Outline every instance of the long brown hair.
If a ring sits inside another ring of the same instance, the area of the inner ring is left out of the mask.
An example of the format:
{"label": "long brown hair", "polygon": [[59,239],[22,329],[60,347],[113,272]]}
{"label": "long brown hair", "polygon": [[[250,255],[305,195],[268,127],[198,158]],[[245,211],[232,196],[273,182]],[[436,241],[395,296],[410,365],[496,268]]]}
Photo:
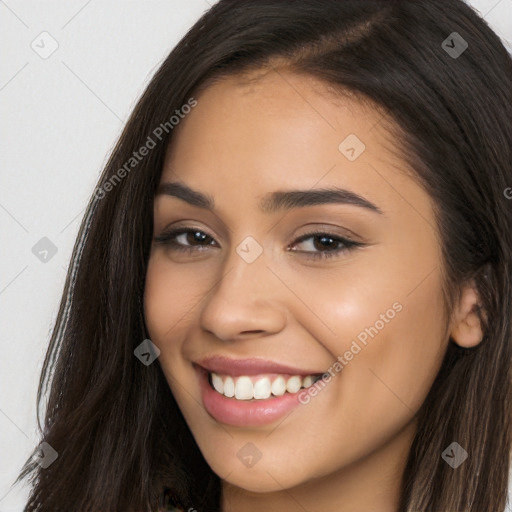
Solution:
{"label": "long brown hair", "polygon": [[[91,198],[76,241],[60,307],[43,368],[37,398],[39,407],[44,393],[50,388],[43,428],[37,416],[42,440],[58,452],[58,458],[45,469],[29,458],[17,480],[30,476],[33,486],[25,511],[152,511],[166,488],[185,506],[201,511],[220,511],[220,481],[205,462],[183,418],[158,364],[143,365],[133,351],[146,337],[142,306],[145,276],[152,238],[153,195],[161,174],[164,155],[175,129],[171,117],[215,79],[256,68],[281,66],[322,79],[341,92],[349,91],[382,109],[396,124],[396,146],[434,202],[442,247],[447,312],[455,305],[462,285],[474,279],[485,311],[485,335],[481,344],[468,351],[450,343],[440,371],[418,415],[418,430],[405,468],[399,512],[504,512],[506,502],[511,443],[512,188],[512,60],[498,37],[474,11],[461,0],[303,0],[220,0],[193,26],[160,67],[132,113]],[[467,460],[455,470],[443,461],[442,452],[455,440],[470,454]],[[143,158],[131,160],[142,146],[149,146],[149,137],[154,145]]]}

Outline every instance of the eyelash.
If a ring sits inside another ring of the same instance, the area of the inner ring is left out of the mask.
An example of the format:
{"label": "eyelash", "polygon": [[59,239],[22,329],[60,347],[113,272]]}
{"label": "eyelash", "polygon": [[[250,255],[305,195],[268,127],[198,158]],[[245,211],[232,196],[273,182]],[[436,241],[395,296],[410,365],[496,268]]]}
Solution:
{"label": "eyelash", "polygon": [[[315,252],[301,251],[291,251],[305,253],[307,258],[316,259],[314,260],[325,259],[335,257],[345,252],[353,250],[358,247],[366,245],[343,237],[336,236],[320,231],[312,231],[301,235],[293,244],[301,243],[309,238],[320,237],[325,237],[331,239],[336,243],[341,243],[344,247],[331,250]],[[199,251],[203,251],[202,247],[208,246],[186,246],[176,243],[175,237],[181,234],[200,232],[213,240],[213,238],[200,229],[192,228],[178,228],[164,233],[154,238],[156,242],[169,246],[171,250],[186,253],[190,253]]]}

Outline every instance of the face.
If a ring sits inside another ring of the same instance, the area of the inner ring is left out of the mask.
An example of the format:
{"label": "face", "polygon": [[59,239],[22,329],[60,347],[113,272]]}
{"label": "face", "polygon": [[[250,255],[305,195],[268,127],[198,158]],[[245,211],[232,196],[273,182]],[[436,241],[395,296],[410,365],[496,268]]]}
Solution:
{"label": "face", "polygon": [[294,74],[269,72],[252,82],[234,76],[209,87],[197,97],[197,106],[181,121],[169,148],[154,205],[154,237],[147,273],[144,308],[149,337],[161,351],[158,361],[194,438],[211,468],[226,482],[249,491],[269,492],[332,476],[385,453],[403,453],[412,438],[416,415],[439,369],[448,342],[443,317],[440,249],[430,197],[411,177],[405,162],[394,156],[393,137],[384,129],[380,113],[354,99],[334,97],[320,81]]}

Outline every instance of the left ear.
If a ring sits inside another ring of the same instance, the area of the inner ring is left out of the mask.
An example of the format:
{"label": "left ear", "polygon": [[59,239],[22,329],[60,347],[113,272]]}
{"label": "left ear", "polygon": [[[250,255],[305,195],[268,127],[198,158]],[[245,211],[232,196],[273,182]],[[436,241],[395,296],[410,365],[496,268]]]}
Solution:
{"label": "left ear", "polygon": [[456,344],[464,348],[468,348],[476,346],[482,341],[483,335],[483,328],[481,315],[485,313],[481,309],[480,299],[474,281],[463,288],[461,299],[458,305],[453,312],[450,337]]}

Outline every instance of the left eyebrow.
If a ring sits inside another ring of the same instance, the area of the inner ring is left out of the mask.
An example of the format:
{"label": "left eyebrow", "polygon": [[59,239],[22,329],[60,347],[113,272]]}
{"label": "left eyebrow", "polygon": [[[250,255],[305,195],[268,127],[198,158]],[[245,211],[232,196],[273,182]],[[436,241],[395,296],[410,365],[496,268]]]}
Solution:
{"label": "left eyebrow", "polygon": [[[275,213],[279,211],[322,204],[347,204],[356,206],[370,210],[377,213],[382,214],[382,210],[377,206],[365,198],[351,191],[341,188],[333,187],[320,189],[278,191],[267,194],[260,203],[260,209],[265,213]],[[158,195],[163,194],[178,198],[194,206],[213,211],[215,208],[215,202],[212,196],[199,192],[180,182],[163,182],[158,187],[156,194]]]}
{"label": "left eyebrow", "polygon": [[263,199],[260,206],[263,211],[269,213],[273,213],[282,210],[289,210],[293,208],[298,208],[322,204],[348,204],[368,209],[377,213],[382,214],[381,209],[370,201],[355,193],[346,189],[334,187],[330,188],[303,190],[293,190],[281,192],[273,192],[267,197]]}

